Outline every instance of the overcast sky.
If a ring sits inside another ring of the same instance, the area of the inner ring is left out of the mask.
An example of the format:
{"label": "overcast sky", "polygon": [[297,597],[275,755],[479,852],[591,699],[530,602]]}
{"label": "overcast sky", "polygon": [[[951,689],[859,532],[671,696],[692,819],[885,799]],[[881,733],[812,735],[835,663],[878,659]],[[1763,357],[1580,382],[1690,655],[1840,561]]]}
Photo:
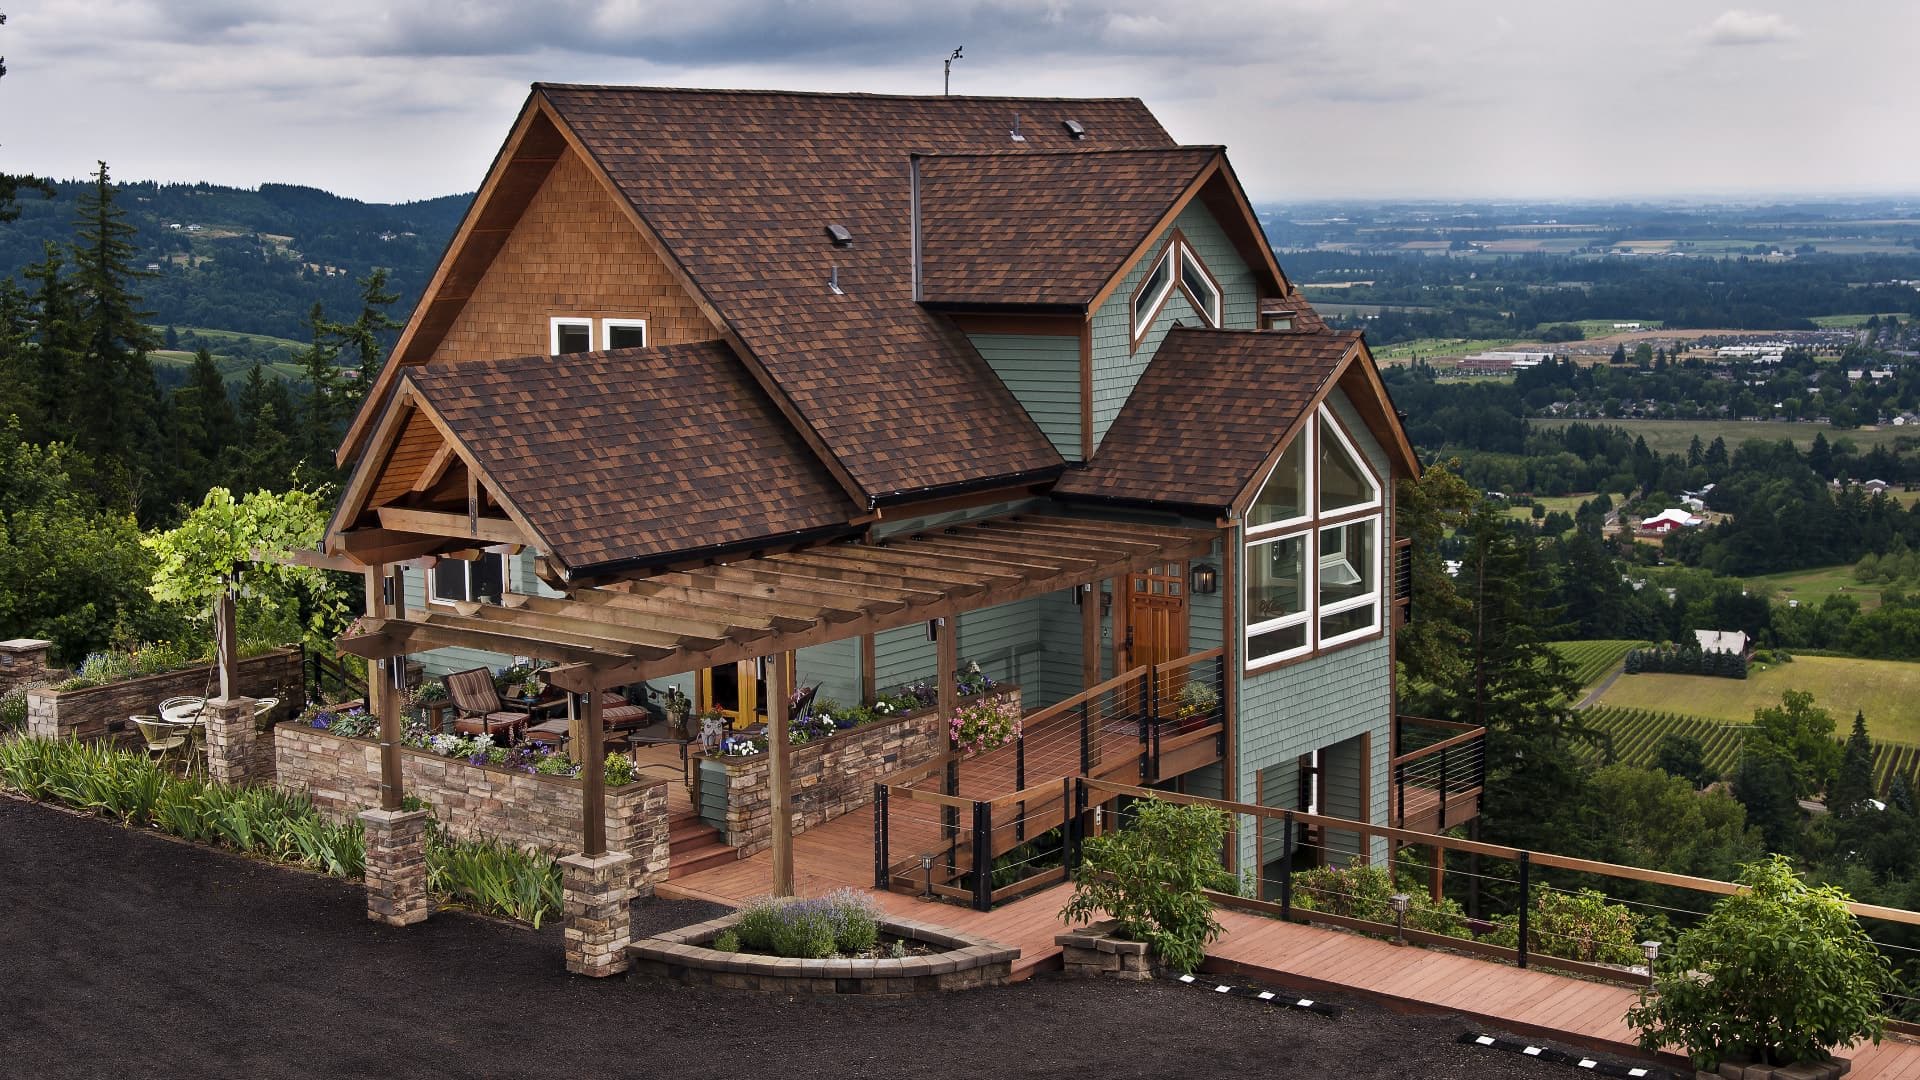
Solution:
{"label": "overcast sky", "polygon": [[1258,201],[1383,195],[1607,197],[1758,192],[1920,192],[1920,93],[1912,79],[1920,16],[1917,0],[1824,0],[1742,8],[1692,0],[1039,0],[553,0],[540,4],[487,0],[328,0],[0,0],[9,21],[0,30],[0,170],[77,177],[105,157],[119,178],[304,183],[365,199],[405,200],[475,188],[533,80],[939,93],[942,59],[958,44],[954,92],[1141,97],[1182,142],[1227,144],[1239,175]]}

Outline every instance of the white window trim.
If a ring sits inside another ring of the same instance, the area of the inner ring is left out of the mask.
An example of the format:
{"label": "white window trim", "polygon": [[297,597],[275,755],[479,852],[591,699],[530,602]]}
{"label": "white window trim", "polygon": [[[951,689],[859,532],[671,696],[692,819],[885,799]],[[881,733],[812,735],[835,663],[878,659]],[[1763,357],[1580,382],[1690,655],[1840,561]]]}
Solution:
{"label": "white window trim", "polygon": [[[1372,529],[1374,554],[1372,571],[1374,584],[1368,593],[1329,604],[1320,604],[1317,579],[1315,596],[1317,617],[1313,635],[1322,647],[1336,646],[1372,635],[1380,629],[1381,611],[1380,607],[1382,570],[1380,551],[1382,516],[1358,518],[1320,527],[1315,530],[1317,551],[1319,534],[1326,530],[1347,528],[1356,525],[1367,525]],[[1366,607],[1372,607],[1374,620],[1367,626],[1332,637],[1321,637],[1319,620]],[[1318,563],[1316,562],[1316,580],[1318,575]]]}
{"label": "white window trim", "polygon": [[[1317,624],[1316,619],[1318,588],[1317,559],[1317,530],[1310,528],[1279,535],[1263,535],[1258,541],[1250,539],[1242,544],[1243,560],[1241,581],[1250,581],[1250,559],[1258,549],[1293,538],[1301,538],[1303,550],[1302,587],[1303,611],[1247,625],[1242,645],[1246,668],[1250,671],[1308,654],[1315,648]],[[1300,646],[1277,653],[1264,654],[1256,658],[1252,656],[1252,639],[1260,634],[1301,624],[1305,629]]]}
{"label": "white window trim", "polygon": [[601,320],[601,333],[600,340],[602,349],[610,349],[614,347],[611,341],[612,331],[616,328],[639,328],[642,332],[642,348],[652,344],[645,319],[625,318],[607,318]]}
{"label": "white window trim", "polygon": [[560,330],[563,325],[585,325],[590,346],[594,338],[594,320],[589,316],[554,316],[550,318],[549,356],[560,355],[559,346]]}
{"label": "white window trim", "polygon": [[[496,557],[502,560],[502,592],[512,591],[511,570],[511,557],[504,547],[490,547],[482,550],[482,558]],[[438,596],[436,584],[438,563],[426,570],[424,596],[429,603],[450,606],[467,600],[444,599]],[[472,567],[477,560],[451,560],[463,563],[466,567],[466,591],[471,595],[473,587]]]}
{"label": "white window trim", "polygon": [[[1182,240],[1175,245],[1180,253],[1179,279],[1182,290],[1202,317],[1213,327],[1217,328],[1222,325],[1223,291],[1218,282],[1195,252]],[[1187,284],[1184,272],[1188,260],[1198,269],[1199,275],[1206,283],[1211,294],[1211,303],[1202,304],[1202,298],[1195,296]]]}
{"label": "white window trim", "polygon": [[[1284,532],[1299,531],[1301,527],[1312,522],[1316,515],[1317,500],[1318,456],[1317,439],[1315,435],[1317,424],[1308,424],[1295,438],[1303,441],[1303,482],[1302,503],[1305,513],[1295,517],[1246,529],[1247,544]],[[1284,449],[1256,491],[1253,502],[1257,502],[1286,457]]]}
{"label": "white window trim", "polygon": [[1147,306],[1146,314],[1142,317],[1139,301],[1145,297],[1135,297],[1130,307],[1130,314],[1134,321],[1131,338],[1136,342],[1144,338],[1157,319],[1168,298],[1179,283],[1179,269],[1176,249],[1178,244],[1170,244],[1161,257],[1147,271],[1143,278],[1143,282],[1163,265],[1167,270],[1166,281]]}
{"label": "white window trim", "polygon": [[[1305,441],[1303,488],[1307,513],[1299,517],[1244,530],[1240,546],[1241,582],[1249,581],[1250,560],[1260,547],[1294,537],[1302,538],[1306,562],[1304,587],[1305,611],[1245,625],[1241,644],[1243,669],[1248,675],[1324,650],[1373,637],[1383,631],[1384,561],[1385,544],[1384,487],[1369,461],[1359,452],[1330,408],[1322,402],[1316,409],[1314,420],[1293,437]],[[1323,605],[1320,601],[1320,561],[1322,530],[1365,524],[1373,530],[1373,588],[1366,594]],[[1320,512],[1318,505],[1322,421],[1353,461],[1357,461],[1373,495],[1372,500]],[[1304,643],[1299,647],[1257,657],[1252,655],[1252,639],[1264,632],[1305,624]],[[1334,636],[1321,636],[1322,619],[1369,606],[1374,614],[1371,625]],[[1263,490],[1279,466],[1277,460],[1258,490]]]}
{"label": "white window trim", "polygon": [[[1333,412],[1323,402],[1317,409],[1318,421],[1313,427],[1317,430],[1323,425],[1331,430],[1352,461],[1358,464],[1363,478],[1368,484],[1371,494],[1367,501],[1345,505],[1324,510],[1319,508],[1316,489],[1313,505],[1316,514],[1323,516],[1340,515],[1381,508],[1383,504],[1383,484],[1369,461],[1356,448]],[[1319,447],[1309,447],[1315,454],[1312,471],[1317,480],[1319,470]]]}

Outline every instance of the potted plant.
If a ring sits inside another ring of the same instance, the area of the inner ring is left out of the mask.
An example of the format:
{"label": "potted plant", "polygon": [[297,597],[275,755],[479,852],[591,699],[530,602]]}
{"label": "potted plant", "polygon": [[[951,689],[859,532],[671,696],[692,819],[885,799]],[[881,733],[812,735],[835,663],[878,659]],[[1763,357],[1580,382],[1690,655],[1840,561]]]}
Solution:
{"label": "potted plant", "polygon": [[528,703],[536,701],[542,694],[544,687],[541,679],[537,673],[529,673],[518,684],[516,691],[521,700]]}
{"label": "potted plant", "polygon": [[1188,680],[1177,696],[1177,716],[1181,729],[1201,726],[1213,719],[1219,704],[1219,695],[1212,686],[1200,681]]}

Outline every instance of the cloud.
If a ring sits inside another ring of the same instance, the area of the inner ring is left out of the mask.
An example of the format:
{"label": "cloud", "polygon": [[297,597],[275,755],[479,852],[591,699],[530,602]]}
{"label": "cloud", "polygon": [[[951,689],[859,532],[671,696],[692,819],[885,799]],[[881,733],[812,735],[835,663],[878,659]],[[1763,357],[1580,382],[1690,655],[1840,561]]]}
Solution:
{"label": "cloud", "polygon": [[1697,35],[1708,44],[1715,46],[1742,46],[1781,43],[1799,38],[1802,31],[1779,14],[1730,9],[1697,31]]}

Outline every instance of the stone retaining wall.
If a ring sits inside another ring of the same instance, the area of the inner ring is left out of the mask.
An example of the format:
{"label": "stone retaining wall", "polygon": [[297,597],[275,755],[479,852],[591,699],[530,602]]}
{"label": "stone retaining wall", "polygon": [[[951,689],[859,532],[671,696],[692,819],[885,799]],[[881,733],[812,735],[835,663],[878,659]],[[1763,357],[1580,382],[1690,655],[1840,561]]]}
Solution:
{"label": "stone retaining wall", "polygon": [[[947,722],[931,708],[855,728],[792,749],[792,800],[795,834],[872,803],[873,783],[886,776],[932,760],[948,750]],[[723,783],[726,794],[724,824],[715,821],[742,859],[772,845],[771,754],[764,753],[743,758],[697,754],[702,811],[710,801],[708,785]],[[959,706],[990,699],[1008,700],[1017,711],[1022,703],[1018,686],[1002,686],[988,694],[959,698]]]}
{"label": "stone retaining wall", "polygon": [[[153,715],[162,700],[179,696],[204,696],[218,693],[217,675],[210,682],[210,665],[73,690],[40,689],[28,691],[27,732],[33,736],[90,740],[107,737],[135,715]],[[304,698],[303,650],[295,645],[239,661],[239,693],[252,698],[278,697],[282,703],[265,722],[271,723],[298,713]]]}
{"label": "stone retaining wall", "polygon": [[984,938],[885,914],[878,921],[883,933],[939,947],[945,952],[895,959],[798,959],[712,949],[711,942],[740,919],[737,913],[633,943],[628,949],[636,975],[679,980],[690,984],[781,994],[849,995],[895,997],[1002,985],[1009,981],[1012,963],[1021,951]]}
{"label": "stone retaining wall", "polygon": [[[576,779],[533,775],[405,748],[401,751],[404,791],[427,802],[437,819],[459,838],[495,838],[558,857],[578,853],[582,847],[582,784]],[[301,725],[282,724],[272,730],[277,785],[308,796],[321,811],[342,820],[380,803],[379,745],[371,740],[346,738]],[[606,838],[608,850],[630,854],[631,884],[639,896],[651,896],[655,884],[666,879],[669,857],[668,780],[654,780],[606,789]]]}

